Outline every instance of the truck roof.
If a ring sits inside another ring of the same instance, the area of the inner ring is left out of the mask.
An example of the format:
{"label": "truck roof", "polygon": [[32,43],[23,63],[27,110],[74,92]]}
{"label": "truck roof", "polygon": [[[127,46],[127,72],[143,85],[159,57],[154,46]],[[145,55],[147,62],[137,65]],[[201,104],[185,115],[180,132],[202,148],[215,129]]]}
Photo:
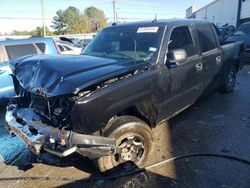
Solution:
{"label": "truck roof", "polygon": [[106,28],[121,27],[133,27],[131,26],[139,27],[156,26],[163,26],[171,24],[179,24],[186,23],[190,24],[199,23],[210,23],[204,20],[190,19],[168,19],[162,20],[163,19],[159,20],[153,21],[155,20],[150,21],[146,21],[132,22],[119,24],[115,24],[112,26]]}
{"label": "truck roof", "polygon": [[0,40],[0,44],[6,45],[10,45],[20,43],[26,44],[27,43],[42,42],[50,42],[52,41],[53,43],[53,38],[49,37],[30,37],[32,38],[20,39],[1,40],[3,41]]}

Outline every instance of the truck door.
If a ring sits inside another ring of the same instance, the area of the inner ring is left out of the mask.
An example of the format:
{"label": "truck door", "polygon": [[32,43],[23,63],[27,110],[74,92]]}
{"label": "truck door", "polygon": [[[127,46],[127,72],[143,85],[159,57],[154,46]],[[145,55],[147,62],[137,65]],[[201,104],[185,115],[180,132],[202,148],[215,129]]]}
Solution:
{"label": "truck door", "polygon": [[[170,34],[170,38],[168,43],[167,58],[165,69],[166,69],[167,78],[166,78],[168,85],[164,93],[164,101],[162,104],[162,111],[165,116],[169,117],[189,106],[191,104],[195,102],[200,95],[202,91],[202,68],[201,59],[197,51],[196,46],[194,42],[193,29],[191,26],[180,26],[174,28]],[[187,55],[187,59],[180,63],[174,63],[170,61],[169,55],[173,50],[177,50],[179,49],[185,50]]]}
{"label": "truck door", "polygon": [[221,55],[221,50],[219,49],[219,45],[214,32],[211,26],[211,24],[207,23],[203,24],[196,24],[195,26],[197,33],[199,41],[199,45],[200,53],[202,58],[203,74],[204,89],[209,88],[213,88],[211,84],[220,70],[222,65],[221,61],[222,53]]}

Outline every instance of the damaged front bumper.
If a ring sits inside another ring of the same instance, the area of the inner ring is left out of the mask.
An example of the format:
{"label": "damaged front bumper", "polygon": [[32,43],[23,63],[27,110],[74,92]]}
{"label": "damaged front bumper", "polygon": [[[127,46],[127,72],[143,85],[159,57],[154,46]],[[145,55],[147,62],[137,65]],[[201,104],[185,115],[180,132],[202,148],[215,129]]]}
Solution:
{"label": "damaged front bumper", "polygon": [[43,150],[58,156],[63,157],[67,156],[75,152],[77,152],[84,156],[91,158],[98,158],[104,156],[108,156],[113,154],[115,149],[115,139],[98,136],[80,134],[73,131],[55,128],[44,123],[44,121],[42,117],[29,108],[17,108],[14,104],[7,107],[6,117],[5,117],[8,124],[7,129],[12,133],[21,138],[35,154],[39,154]]}

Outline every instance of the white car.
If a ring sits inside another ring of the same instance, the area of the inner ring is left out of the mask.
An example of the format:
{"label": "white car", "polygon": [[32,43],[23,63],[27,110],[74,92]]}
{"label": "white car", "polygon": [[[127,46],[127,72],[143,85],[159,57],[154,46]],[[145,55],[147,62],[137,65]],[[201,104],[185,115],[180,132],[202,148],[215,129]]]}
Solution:
{"label": "white car", "polygon": [[65,43],[60,42],[56,42],[57,45],[59,49],[61,54],[66,55],[79,55],[81,52],[82,48],[76,47],[72,45]]}

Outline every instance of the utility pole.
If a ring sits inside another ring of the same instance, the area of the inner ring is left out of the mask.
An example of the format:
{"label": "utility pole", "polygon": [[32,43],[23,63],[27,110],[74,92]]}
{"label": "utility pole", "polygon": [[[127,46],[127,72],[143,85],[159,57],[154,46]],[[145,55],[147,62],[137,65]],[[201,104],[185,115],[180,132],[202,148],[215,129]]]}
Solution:
{"label": "utility pole", "polygon": [[113,0],[113,15],[114,23],[116,23],[117,22],[116,17],[117,17],[116,10],[116,0]]}
{"label": "utility pole", "polygon": [[41,11],[42,15],[43,29],[43,35],[45,38],[46,34],[45,22],[44,11],[44,4],[43,0],[41,0]]}

